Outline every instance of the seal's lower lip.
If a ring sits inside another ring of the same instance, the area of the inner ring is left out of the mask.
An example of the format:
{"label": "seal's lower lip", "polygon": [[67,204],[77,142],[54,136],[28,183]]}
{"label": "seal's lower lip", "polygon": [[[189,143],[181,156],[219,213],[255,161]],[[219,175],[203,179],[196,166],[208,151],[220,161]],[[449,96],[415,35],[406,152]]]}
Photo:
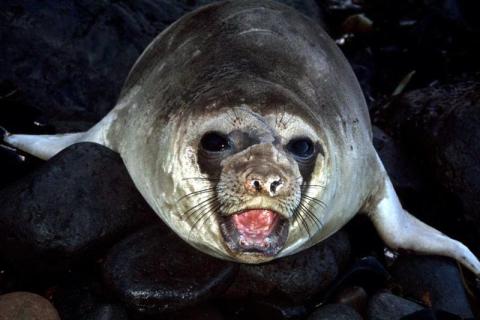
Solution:
{"label": "seal's lower lip", "polygon": [[252,209],[244,210],[223,218],[221,225],[222,234],[227,245],[233,252],[245,252],[258,253],[267,256],[271,256],[275,255],[282,249],[288,234],[288,221],[282,217],[279,213],[268,209],[258,208],[260,209]]}

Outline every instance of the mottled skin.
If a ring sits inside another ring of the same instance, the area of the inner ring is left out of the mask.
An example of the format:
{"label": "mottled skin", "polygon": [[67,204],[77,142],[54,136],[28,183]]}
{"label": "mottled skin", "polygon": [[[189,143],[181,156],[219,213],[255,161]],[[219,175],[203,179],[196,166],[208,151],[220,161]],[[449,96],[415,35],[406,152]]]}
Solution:
{"label": "mottled skin", "polygon": [[[103,144],[120,153],[136,186],[158,215],[180,236],[201,251],[221,258],[250,263],[258,263],[294,253],[312,246],[337,231],[359,212],[368,214],[384,240],[390,247],[409,249],[428,254],[441,254],[455,258],[476,273],[480,272],[480,263],[466,247],[420,222],[403,210],[372,144],[372,135],[368,111],[359,85],[348,63],[340,51],[320,26],[288,7],[269,1],[229,1],[207,6],[186,15],[160,34],[149,46],[135,64],[127,79],[116,107],[89,132],[59,136],[40,136],[11,135],[5,139],[8,143],[44,158],[48,158],[65,147],[77,141],[91,141]],[[278,201],[272,196],[252,197],[240,196],[235,206],[224,206],[221,212],[204,216],[200,222],[201,213],[193,217],[186,213],[210,195],[199,191],[210,187],[221,193],[215,178],[225,185],[228,174],[240,177],[246,171],[235,167],[238,162],[249,161],[248,152],[257,152],[261,163],[270,164],[274,170],[285,172],[289,185],[284,197],[296,206],[300,201],[314,212],[316,219],[305,219],[307,226],[299,219],[293,219],[295,208],[278,208]],[[287,240],[281,251],[273,256],[247,252],[234,252],[227,247],[219,229],[218,217],[247,207],[276,208],[289,223]],[[209,131],[219,131],[240,139],[235,152],[216,164],[202,158],[199,149],[200,138]],[[307,136],[316,144],[316,154],[311,166],[298,163],[284,148],[292,138]]]}

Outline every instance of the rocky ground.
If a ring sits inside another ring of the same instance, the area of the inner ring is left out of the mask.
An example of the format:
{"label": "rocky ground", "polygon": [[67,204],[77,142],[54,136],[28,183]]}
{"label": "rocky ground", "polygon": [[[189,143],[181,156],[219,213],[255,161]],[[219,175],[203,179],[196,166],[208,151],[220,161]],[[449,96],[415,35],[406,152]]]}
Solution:
{"label": "rocky ground", "polygon": [[[118,155],[98,145],[85,143],[72,146],[46,163],[0,144],[0,319],[124,320],[183,319],[474,319],[480,315],[480,287],[471,274],[447,258],[415,256],[387,251],[368,221],[358,217],[330,239],[302,253],[264,265],[240,265],[218,260],[198,252],[182,242],[160,222],[135,189]],[[472,1],[424,1],[332,0],[304,1],[284,0],[326,27],[350,60],[365,92],[374,125],[374,143],[406,208],[425,222],[464,242],[480,257],[480,40],[479,5]],[[0,5],[0,124],[12,132],[33,133],[66,132],[87,129],[112,108],[128,70],[141,52],[157,33],[188,11],[210,1],[124,0],[73,0],[63,1],[5,0]]]}

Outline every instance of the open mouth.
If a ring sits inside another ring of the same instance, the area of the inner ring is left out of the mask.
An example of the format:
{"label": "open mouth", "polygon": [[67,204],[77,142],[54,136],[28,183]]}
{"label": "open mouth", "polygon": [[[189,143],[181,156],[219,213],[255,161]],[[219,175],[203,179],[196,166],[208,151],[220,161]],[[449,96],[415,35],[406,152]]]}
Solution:
{"label": "open mouth", "polygon": [[221,225],[222,234],[229,249],[235,252],[245,252],[258,253],[267,256],[274,256],[283,248],[288,234],[288,220],[284,218],[276,212],[266,209],[248,209],[228,216],[223,218]]}

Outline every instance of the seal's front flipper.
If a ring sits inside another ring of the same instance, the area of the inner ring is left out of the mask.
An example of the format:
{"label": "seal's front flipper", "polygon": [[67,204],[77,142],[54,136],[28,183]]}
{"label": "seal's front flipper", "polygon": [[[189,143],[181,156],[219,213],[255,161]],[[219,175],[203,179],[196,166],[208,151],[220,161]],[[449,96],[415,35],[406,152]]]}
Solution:
{"label": "seal's front flipper", "polygon": [[403,209],[401,205],[389,178],[385,175],[383,186],[377,195],[374,195],[372,203],[366,209],[369,216],[380,235],[387,245],[393,249],[402,249],[411,250],[421,254],[441,255],[453,258],[475,273],[477,277],[480,277],[480,262],[467,247],[458,241],[450,238],[433,228],[427,225],[416,218]]}
{"label": "seal's front flipper", "polygon": [[84,131],[80,133],[50,135],[38,135],[16,134],[4,134],[3,141],[12,146],[35,156],[43,160],[47,160],[62,150],[71,145],[82,140],[85,134]]}
{"label": "seal's front flipper", "polygon": [[4,142],[9,145],[16,148],[33,155],[43,160],[47,160],[62,150],[78,142],[91,142],[103,145],[115,151],[112,147],[107,138],[107,133],[112,123],[116,116],[116,114],[111,112],[89,130],[85,132],[63,134],[45,135],[13,134],[10,133],[2,127],[0,127],[0,142]]}

